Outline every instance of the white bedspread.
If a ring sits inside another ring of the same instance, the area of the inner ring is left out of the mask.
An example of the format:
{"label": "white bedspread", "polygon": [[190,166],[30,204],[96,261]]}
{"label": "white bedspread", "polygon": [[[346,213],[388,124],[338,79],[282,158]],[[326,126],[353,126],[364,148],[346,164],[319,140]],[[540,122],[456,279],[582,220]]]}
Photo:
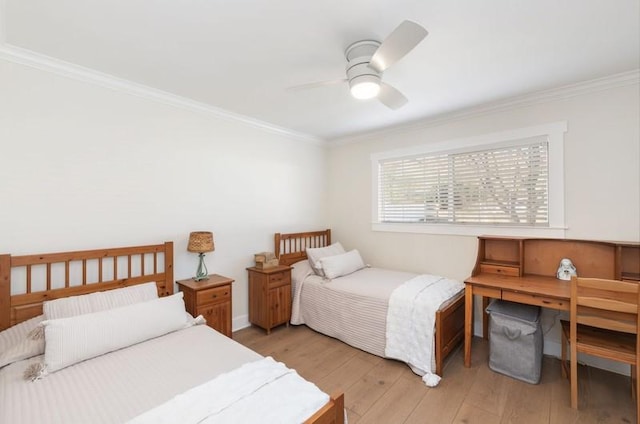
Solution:
{"label": "white bedspread", "polygon": [[429,386],[436,386],[441,378],[435,375],[433,367],[434,351],[434,338],[435,314],[442,303],[464,288],[464,284],[458,281],[432,275],[419,275],[394,290],[391,295],[387,312],[385,356],[403,361],[409,364],[414,371],[423,377],[423,381]]}
{"label": "white bedspread", "polygon": [[254,423],[299,423],[304,421],[329,401],[329,396],[322,392],[313,384],[303,379],[293,370],[267,356],[267,358],[248,363],[175,397],[169,401],[131,420],[128,424],[189,424],[223,422]]}

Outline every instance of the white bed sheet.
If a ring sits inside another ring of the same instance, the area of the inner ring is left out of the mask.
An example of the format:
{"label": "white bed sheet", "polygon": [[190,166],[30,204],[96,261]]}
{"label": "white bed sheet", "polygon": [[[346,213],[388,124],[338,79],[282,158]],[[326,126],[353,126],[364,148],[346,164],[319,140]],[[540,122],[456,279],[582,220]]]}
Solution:
{"label": "white bed sheet", "polygon": [[73,423],[122,423],[172,398],[176,395],[246,363],[263,357],[204,325],[199,325],[182,330],[83,362],[51,374],[41,380],[33,382],[23,379],[25,367],[43,358],[38,357],[18,362],[0,369],[0,423],[24,424]]}

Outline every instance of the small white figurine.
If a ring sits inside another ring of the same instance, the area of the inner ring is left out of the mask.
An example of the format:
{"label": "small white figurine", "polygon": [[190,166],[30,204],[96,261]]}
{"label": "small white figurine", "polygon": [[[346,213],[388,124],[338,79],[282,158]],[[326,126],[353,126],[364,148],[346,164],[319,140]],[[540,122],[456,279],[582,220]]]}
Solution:
{"label": "small white figurine", "polygon": [[571,276],[577,276],[577,271],[571,260],[567,258],[563,258],[560,262],[559,267],[557,271],[557,278],[561,280],[571,280]]}

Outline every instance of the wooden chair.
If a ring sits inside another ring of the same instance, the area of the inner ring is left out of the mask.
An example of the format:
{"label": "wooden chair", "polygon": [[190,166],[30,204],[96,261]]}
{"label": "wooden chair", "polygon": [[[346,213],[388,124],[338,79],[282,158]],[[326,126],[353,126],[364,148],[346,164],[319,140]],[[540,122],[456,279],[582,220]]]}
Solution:
{"label": "wooden chair", "polygon": [[[640,316],[638,312],[640,301],[640,285],[636,282],[590,278],[572,277],[571,288],[570,322],[562,320],[562,376],[567,377],[566,362],[566,346],[568,340],[571,349],[570,364],[571,408],[578,408],[577,361],[577,353],[582,352],[631,365],[632,394],[640,375],[639,359],[640,355],[640,345],[638,341],[638,328],[640,328]],[[637,413],[640,417],[640,397],[635,390]]]}

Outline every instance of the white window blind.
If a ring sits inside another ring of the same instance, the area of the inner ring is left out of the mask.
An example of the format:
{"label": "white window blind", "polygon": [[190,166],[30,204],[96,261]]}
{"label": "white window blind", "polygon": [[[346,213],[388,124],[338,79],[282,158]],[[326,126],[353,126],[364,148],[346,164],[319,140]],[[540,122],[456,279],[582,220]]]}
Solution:
{"label": "white window blind", "polygon": [[497,225],[549,227],[549,176],[548,137],[533,137],[525,140],[516,140],[511,144],[478,150],[449,153],[430,153],[394,158],[381,159],[378,163],[378,218],[380,223],[407,223]]}

